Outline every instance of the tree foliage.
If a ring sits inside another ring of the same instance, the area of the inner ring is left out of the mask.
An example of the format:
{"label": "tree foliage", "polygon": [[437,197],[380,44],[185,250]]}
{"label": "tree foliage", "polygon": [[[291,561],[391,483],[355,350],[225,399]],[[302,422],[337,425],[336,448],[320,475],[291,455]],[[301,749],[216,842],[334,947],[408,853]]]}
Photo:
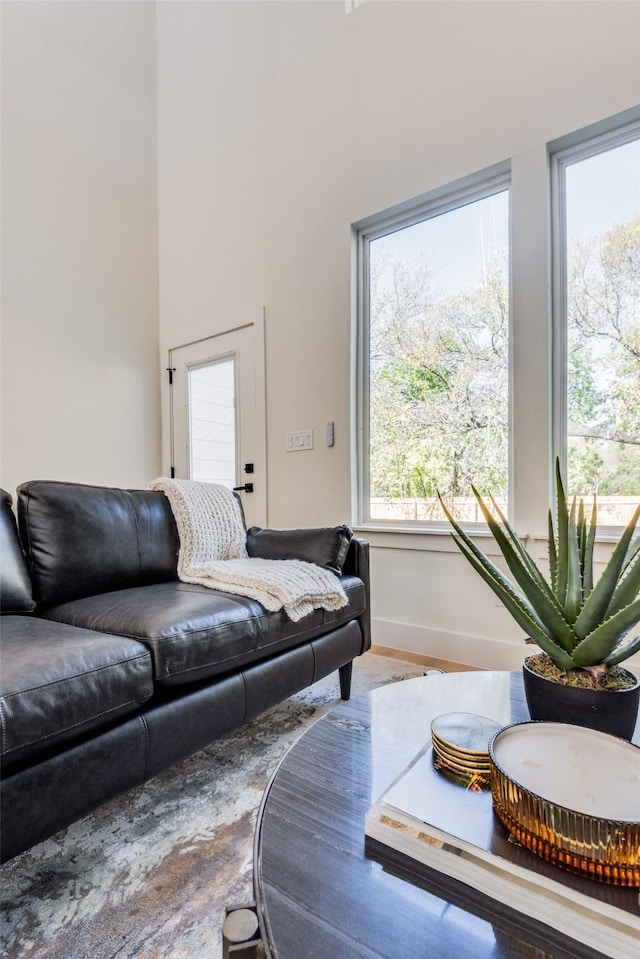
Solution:
{"label": "tree foliage", "polygon": [[578,494],[597,492],[603,495],[637,495],[640,490],[640,215],[618,224],[598,237],[576,244],[568,256],[568,433],[570,440],[569,472],[570,488]]}
{"label": "tree foliage", "polygon": [[504,272],[497,263],[489,270],[480,288],[448,298],[436,298],[429,265],[388,262],[379,263],[372,277],[370,411],[371,462],[371,492],[373,496],[435,498],[437,487],[456,496],[470,491],[471,483],[496,489],[506,489],[507,439],[507,380],[508,296]]}
{"label": "tree foliage", "polygon": [[[508,297],[506,264],[499,257],[489,264],[477,289],[442,297],[429,262],[404,260],[378,254],[371,263],[370,358],[370,488],[372,497],[435,499],[437,489],[447,496],[471,496],[471,485],[499,496],[506,494],[508,453]],[[573,246],[568,255],[568,379],[569,489],[578,494],[638,495],[640,491],[640,217],[635,217],[588,241]]]}

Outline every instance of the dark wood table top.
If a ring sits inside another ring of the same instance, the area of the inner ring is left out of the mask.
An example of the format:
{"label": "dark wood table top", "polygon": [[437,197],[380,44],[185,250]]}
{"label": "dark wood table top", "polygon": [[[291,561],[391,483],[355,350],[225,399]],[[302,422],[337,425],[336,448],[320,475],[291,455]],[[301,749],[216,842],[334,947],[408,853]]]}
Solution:
{"label": "dark wood table top", "polygon": [[366,812],[429,739],[432,717],[450,711],[476,712],[505,724],[528,720],[520,673],[486,671],[433,675],[388,685],[336,707],[307,730],[286,755],[265,793],[256,828],[254,883],[262,936],[269,959],[404,959],[412,956],[439,959],[594,959],[598,953],[446,877],[413,870],[400,860],[383,865],[364,854],[364,821]]}

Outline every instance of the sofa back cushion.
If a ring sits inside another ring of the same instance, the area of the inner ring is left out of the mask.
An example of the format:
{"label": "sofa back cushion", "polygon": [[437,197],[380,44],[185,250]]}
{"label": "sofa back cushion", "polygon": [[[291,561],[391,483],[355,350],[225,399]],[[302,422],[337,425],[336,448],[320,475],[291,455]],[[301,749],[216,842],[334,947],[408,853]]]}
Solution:
{"label": "sofa back cushion", "polygon": [[176,579],[179,542],[175,522],[167,498],[160,492],[129,490],[53,481],[35,481],[23,484],[18,490],[18,523],[30,571],[34,597],[39,606],[45,607],[92,595]]}
{"label": "sofa back cushion", "polygon": [[8,492],[0,489],[0,608],[2,613],[16,613],[31,612],[35,605],[32,595],[31,581],[19,539],[15,517],[12,510],[12,499]]}

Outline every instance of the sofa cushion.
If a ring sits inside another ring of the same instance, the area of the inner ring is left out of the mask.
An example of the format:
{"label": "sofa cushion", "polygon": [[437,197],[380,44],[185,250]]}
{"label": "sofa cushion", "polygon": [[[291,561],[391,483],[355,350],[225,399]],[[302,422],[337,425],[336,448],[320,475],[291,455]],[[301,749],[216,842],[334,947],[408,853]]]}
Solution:
{"label": "sofa cushion", "polygon": [[2,620],[2,667],[0,673],[0,695],[1,753],[5,769],[114,720],[136,709],[153,694],[152,666],[149,650],[143,645],[126,638],[98,633],[32,617],[4,616]]}
{"label": "sofa cushion", "polygon": [[19,539],[15,517],[12,510],[12,497],[4,490],[0,490],[0,608],[3,613],[31,612],[35,606],[32,594],[30,577]]}
{"label": "sofa cushion", "polygon": [[268,613],[255,600],[177,581],[88,597],[48,609],[43,616],[77,626],[129,636],[148,646],[152,653],[155,681],[167,685],[185,684],[226,672],[295,645],[340,625],[361,614],[366,607],[364,583],[355,576],[341,577],[350,604],[337,611],[316,610],[298,622],[292,622],[284,612]]}
{"label": "sofa cushion", "polygon": [[327,528],[277,530],[252,527],[247,531],[246,547],[249,557],[277,560],[297,559],[315,564],[340,574],[346,557],[353,534],[349,527],[342,525]]}
{"label": "sofa cushion", "polygon": [[41,606],[61,603],[84,596],[175,579],[177,575],[178,533],[167,498],[160,492],[121,489],[51,481],[32,481],[18,488],[18,522],[31,573],[35,601]]}

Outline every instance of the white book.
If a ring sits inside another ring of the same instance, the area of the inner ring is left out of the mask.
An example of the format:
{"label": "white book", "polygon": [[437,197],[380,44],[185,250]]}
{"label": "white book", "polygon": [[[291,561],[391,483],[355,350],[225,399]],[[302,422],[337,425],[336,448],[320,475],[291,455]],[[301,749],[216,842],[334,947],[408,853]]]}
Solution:
{"label": "white book", "polygon": [[[416,862],[465,884],[517,911],[551,927],[613,959],[627,959],[640,954],[640,906],[638,889],[616,887],[575,875],[547,862],[513,840],[494,812],[490,792],[467,789],[434,770],[431,749],[426,747],[366,815],[364,835]],[[384,856],[367,844],[367,851],[384,862]]]}

